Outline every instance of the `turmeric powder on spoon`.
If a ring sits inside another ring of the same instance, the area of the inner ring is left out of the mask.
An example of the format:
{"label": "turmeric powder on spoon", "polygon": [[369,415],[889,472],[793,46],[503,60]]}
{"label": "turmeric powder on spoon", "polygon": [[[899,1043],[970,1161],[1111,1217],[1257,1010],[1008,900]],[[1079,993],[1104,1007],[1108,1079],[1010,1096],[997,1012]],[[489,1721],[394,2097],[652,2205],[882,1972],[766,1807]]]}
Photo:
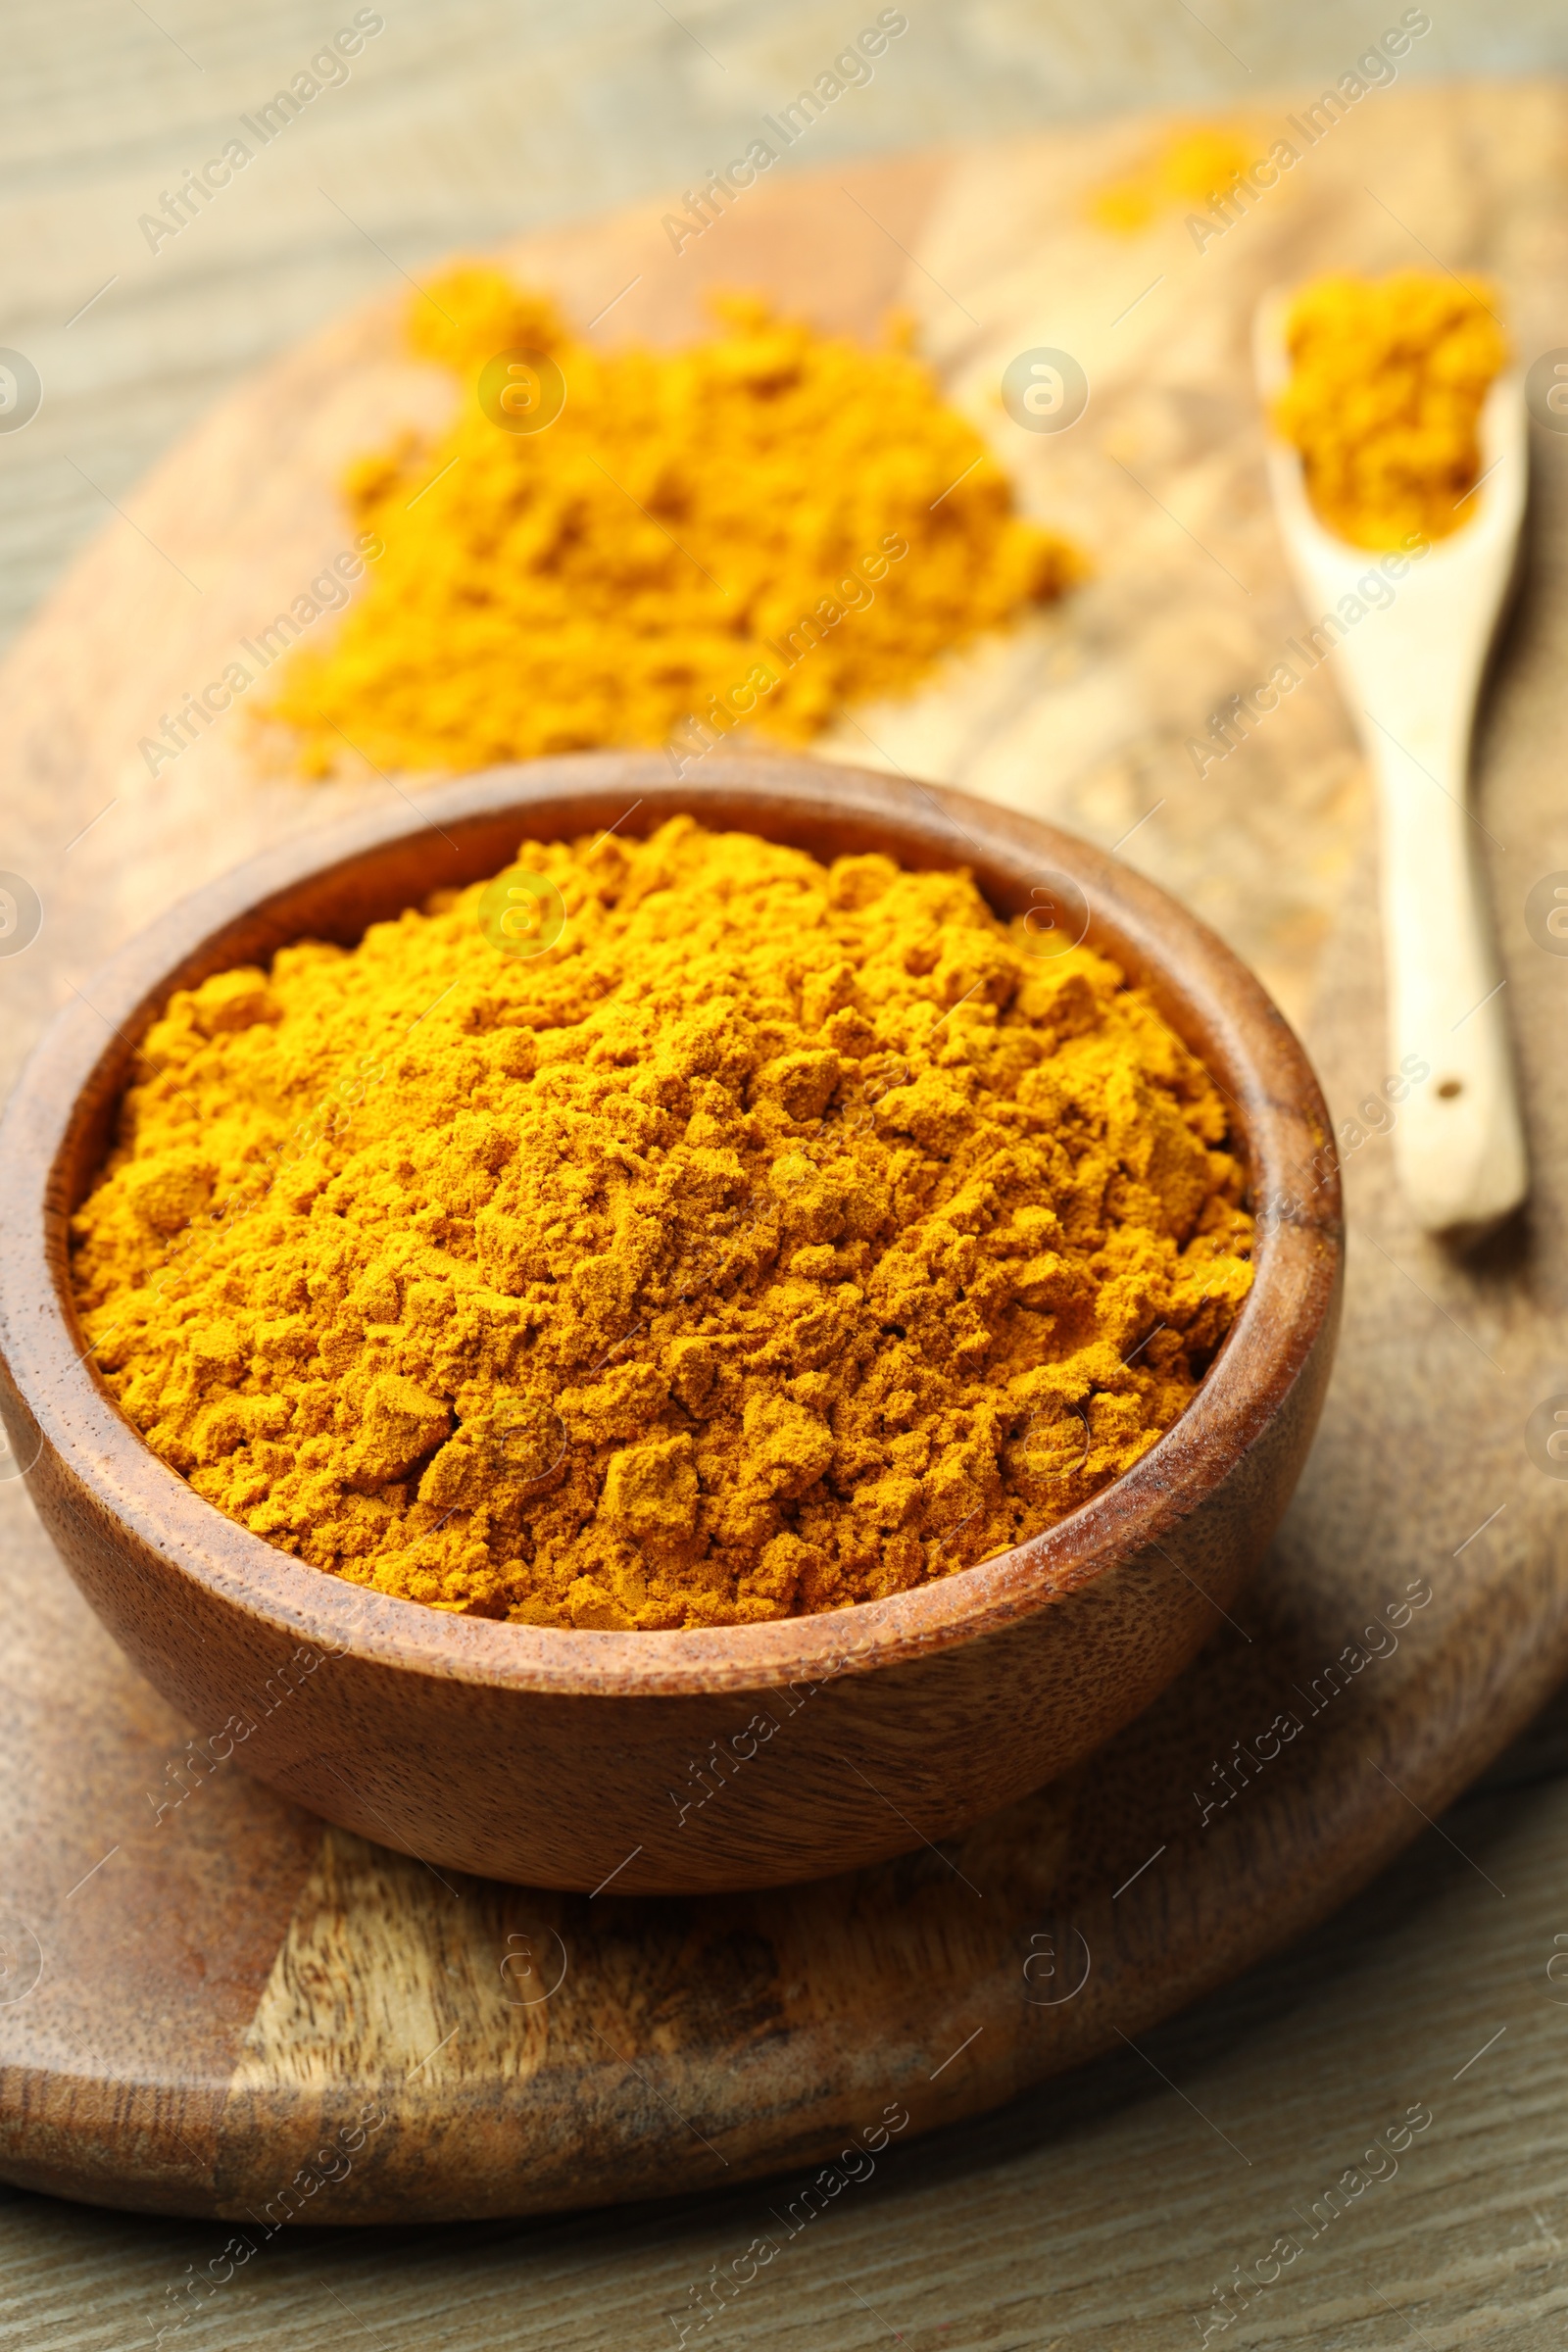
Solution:
{"label": "turmeric powder on spoon", "polygon": [[1481,471],[1480,418],[1488,391],[1509,357],[1508,341],[1487,298],[1491,289],[1441,274],[1406,270],[1374,281],[1342,274],[1320,278],[1296,297],[1285,325],[1292,378],[1273,406],[1273,420],[1284,438],[1301,452],[1306,492],[1319,520],[1340,538],[1370,551],[1402,549],[1413,532],[1436,541],[1463,527]]}
{"label": "turmeric powder on spoon", "polygon": [[75,1296],[107,1386],[153,1447],[221,1512],[323,1572],[437,1607],[554,1627],[656,1629],[740,1624],[846,1606],[938,1579],[1045,1529],[1134,1464],[1186,1408],[1250,1284],[1250,1227],[1221,1094],[1140,991],[1102,954],[993,914],[966,872],[905,872],[880,855],[835,860],[674,817],[649,839],[524,845],[509,872],[373,926],[353,950],[310,940],[175,995],[148,1037],[104,1174],[73,1221]]}

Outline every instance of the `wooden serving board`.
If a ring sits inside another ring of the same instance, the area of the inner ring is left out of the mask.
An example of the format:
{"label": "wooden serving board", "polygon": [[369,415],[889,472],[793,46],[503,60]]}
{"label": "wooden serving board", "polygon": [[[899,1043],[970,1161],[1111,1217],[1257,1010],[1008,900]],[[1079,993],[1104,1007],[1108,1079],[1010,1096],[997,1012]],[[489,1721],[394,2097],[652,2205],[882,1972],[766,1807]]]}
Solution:
{"label": "wooden serving board", "polygon": [[[1376,1133],[1348,1153],[1351,1278],[1339,1370],[1314,1457],[1257,1588],[1165,1698],[1084,1770],[946,1845],[808,1889],[676,1902],[537,1893],[444,1875],[294,1812],[228,1763],[205,1780],[179,1767],[193,1734],[129,1670],[63,1575],[15,1480],[0,1483],[6,1642],[0,1667],[0,2175],[68,2195],[235,2219],[253,2244],[287,2217],[330,2223],[514,2213],[731,2183],[974,2113],[1130,2037],[1320,1918],[1405,1843],[1515,1734],[1568,1668],[1564,1497],[1530,1417],[1568,1389],[1568,1119],[1559,1079],[1568,960],[1536,945],[1523,915],[1530,885],[1568,864],[1555,706],[1568,650],[1568,443],[1539,434],[1529,577],[1481,752],[1482,809],[1536,1171],[1529,1218],[1477,1261],[1457,1263],[1412,1231]],[[1182,747],[1223,698],[1261,679],[1299,621],[1272,535],[1245,359],[1250,310],[1265,285],[1323,268],[1419,261],[1404,220],[1445,263],[1497,273],[1528,358],[1568,333],[1568,254],[1558,203],[1568,99],[1552,90],[1410,92],[1375,92],[1245,221],[1200,256],[1177,218],[1123,243],[1087,225],[1082,192],[1143,153],[1158,125],[1116,122],[1015,147],[765,184],[677,262],[652,211],[537,239],[510,255],[585,321],[632,280],[599,334],[686,335],[706,283],[765,283],[826,323],[864,332],[897,300],[997,441],[1033,507],[1077,532],[1102,568],[1076,600],[963,661],[909,705],[857,713],[824,749],[965,784],[1112,842],[1144,818],[1126,854],[1210,917],[1303,1018],[1333,1105],[1345,1118],[1385,1077],[1374,891],[1360,771],[1331,678],[1316,674],[1241,752],[1200,779]],[[136,742],[342,544],[331,485],[343,459],[447,396],[398,356],[393,307],[347,319],[224,405],[151,479],[46,610],[6,669],[13,772],[0,865],[30,878],[46,910],[41,938],[0,965],[9,1053],[101,954],[183,887],[386,783],[313,791],[258,774],[236,724],[149,780]],[[1094,387],[1086,419],[1063,436],[1024,435],[990,398],[1005,360],[1042,344],[1074,351]],[[1266,153],[1287,106],[1243,126]]]}

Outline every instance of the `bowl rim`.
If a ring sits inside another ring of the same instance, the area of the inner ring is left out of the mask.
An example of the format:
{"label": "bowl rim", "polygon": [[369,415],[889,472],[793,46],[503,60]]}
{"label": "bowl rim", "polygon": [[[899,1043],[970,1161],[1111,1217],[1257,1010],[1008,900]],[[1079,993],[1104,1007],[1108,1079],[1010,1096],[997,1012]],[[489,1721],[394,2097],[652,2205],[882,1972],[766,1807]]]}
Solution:
{"label": "bowl rim", "polygon": [[[1056,1602],[1153,1544],[1231,1473],[1292,1391],[1336,1298],[1343,1257],[1340,1189],[1328,1111],[1304,1051],[1255,976],[1200,920],[1130,866],[1044,821],[951,789],[802,756],[718,752],[697,763],[657,754],[581,753],[497,768],[426,789],[426,810],[363,813],[311,828],[197,889],[122,946],[57,1014],[32,1052],[0,1121],[0,1396],[18,1451],[32,1443],[76,1493],[73,1508],[116,1521],[183,1579],[303,1643],[441,1679],[561,1696],[663,1695],[762,1689],[896,1665],[988,1633]],[[1277,1204],[1260,1223],[1250,1295],[1186,1412],[1133,1468],[1068,1516],[1014,1549],[888,1598],[764,1624],[675,1632],[563,1630],[457,1615],[353,1584],[303,1562],[222,1515],[158,1455],[102,1386],[69,1293],[70,1164],[94,1104],[118,1100],[135,1044],[174,988],[234,962],[258,960],[254,940],[299,938],[302,902],[328,915],[333,885],[373,858],[423,875],[413,898],[441,885],[444,841],[469,881],[496,869],[494,834],[544,840],[586,830],[629,798],[618,822],[639,836],[676,812],[779,838],[865,840],[915,867],[971,867],[993,901],[1068,878],[1088,902],[1088,936],[1148,988],[1231,1100],[1254,1200]],[[1326,1151],[1327,1169],[1304,1200],[1296,1188]]]}

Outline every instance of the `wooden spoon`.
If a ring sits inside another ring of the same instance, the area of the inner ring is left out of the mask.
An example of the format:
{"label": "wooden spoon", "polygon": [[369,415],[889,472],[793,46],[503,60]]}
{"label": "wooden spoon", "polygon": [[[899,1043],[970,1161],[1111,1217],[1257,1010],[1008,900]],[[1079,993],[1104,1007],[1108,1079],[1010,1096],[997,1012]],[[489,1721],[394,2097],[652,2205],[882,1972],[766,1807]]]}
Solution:
{"label": "wooden spoon", "polygon": [[[1330,534],[1309,506],[1299,453],[1269,433],[1267,463],[1278,521],[1296,581],[1322,639],[1333,635],[1315,616],[1339,614],[1343,598],[1356,599],[1366,615],[1343,628],[1335,659],[1378,789],[1382,851],[1381,891],[1389,1010],[1387,1098],[1396,1100],[1392,1143],[1404,1195],[1422,1228],[1462,1242],[1479,1238],[1520,1204],[1528,1189],[1527,1161],[1495,951],[1482,903],[1476,850],[1483,827],[1466,801],[1470,741],[1483,671],[1513,571],[1527,488],[1527,431],[1522,377],[1510,370],[1494,383],[1481,417],[1483,470],[1461,528],[1422,553],[1396,580],[1377,571],[1385,559]],[[1290,297],[1277,291],[1260,304],[1255,330],[1255,372],[1267,406],[1290,373],[1284,331]],[[1373,597],[1394,596],[1380,611],[1358,584],[1377,572]]]}

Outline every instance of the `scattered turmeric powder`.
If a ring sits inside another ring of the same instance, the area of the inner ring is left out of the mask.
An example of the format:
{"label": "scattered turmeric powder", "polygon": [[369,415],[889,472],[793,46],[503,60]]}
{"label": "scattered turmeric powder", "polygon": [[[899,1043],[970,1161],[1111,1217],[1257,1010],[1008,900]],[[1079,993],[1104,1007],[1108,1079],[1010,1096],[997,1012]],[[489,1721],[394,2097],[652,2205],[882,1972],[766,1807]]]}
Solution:
{"label": "scattered turmeric powder", "polygon": [[1343,539],[1369,550],[1397,550],[1413,532],[1435,540],[1453,533],[1468,518],[1463,503],[1481,476],[1479,419],[1489,387],[1510,356],[1507,340],[1489,302],[1493,289],[1409,270],[1374,281],[1342,274],[1323,278],[1297,296],[1287,322],[1287,344],[1294,374],[1272,410],[1278,431],[1302,453],[1307,493],[1320,520]]}
{"label": "scattered turmeric powder", "polygon": [[[776,316],[761,297],[734,296],[716,305],[728,331],[683,352],[601,351],[573,337],[549,300],[519,290],[493,269],[465,268],[440,280],[410,318],[413,347],[464,380],[464,401],[450,428],[430,445],[412,438],[354,466],[345,487],[356,516],[386,543],[373,580],[327,648],[297,650],[270,714],[295,730],[304,772],[323,775],[354,752],[379,766],[454,770],[582,748],[675,743],[692,757],[743,723],[795,743],[818,734],[848,702],[909,689],[945,651],[1060,592],[1087,568],[1067,540],[1015,514],[1007,477],[972,425],[944,402],[932,373],[904,348],[875,353]],[[478,393],[488,364],[515,352],[521,422],[561,410],[537,431],[502,429]]]}
{"label": "scattered turmeric powder", "polygon": [[[353,951],[312,940],[175,995],[144,1043],[155,1073],[128,1089],[108,1167],[73,1223],[78,1305],[110,1389],[157,1451],[228,1516],[323,1571],[442,1608],[557,1627],[680,1629],[828,1610],[938,1579],[1044,1529],[1130,1467],[1181,1414],[1250,1284],[1250,1231],[1222,1100],[1203,1068],[1103,955],[992,913],[966,872],[905,872],[881,855],[834,861],[676,816],[645,842],[525,843],[509,874],[372,926]],[[504,902],[549,915],[512,925]]]}
{"label": "scattered turmeric powder", "polygon": [[1103,184],[1089,197],[1088,216],[1097,225],[1117,235],[1138,235],[1163,214],[1195,202],[1205,204],[1226,192],[1253,164],[1255,149],[1246,146],[1234,130],[1218,124],[1193,124],[1174,131],[1130,172]]}

